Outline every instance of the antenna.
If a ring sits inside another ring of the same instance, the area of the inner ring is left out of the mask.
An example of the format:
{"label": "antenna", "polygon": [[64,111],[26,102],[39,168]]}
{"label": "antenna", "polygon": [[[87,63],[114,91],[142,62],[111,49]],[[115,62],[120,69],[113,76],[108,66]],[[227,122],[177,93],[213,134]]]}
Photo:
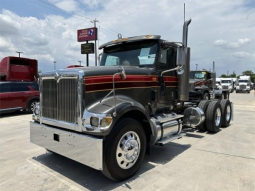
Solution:
{"label": "antenna", "polygon": [[185,21],[185,2],[184,4],[184,23]]}

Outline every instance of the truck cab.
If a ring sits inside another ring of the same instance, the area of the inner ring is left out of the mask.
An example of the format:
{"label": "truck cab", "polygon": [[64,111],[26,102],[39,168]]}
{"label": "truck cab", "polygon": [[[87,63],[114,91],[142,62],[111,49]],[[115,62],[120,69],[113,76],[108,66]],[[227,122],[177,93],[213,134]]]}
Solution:
{"label": "truck cab", "polygon": [[198,70],[194,71],[190,71],[189,78],[190,96],[190,101],[195,100],[203,99],[208,100],[210,99],[210,91],[211,91],[213,87],[212,84],[213,84],[212,77],[212,72],[211,72],[204,70]]}
{"label": "truck cab", "polygon": [[245,92],[250,93],[251,89],[250,87],[251,83],[250,76],[240,76],[236,83],[236,93],[243,92]]}
{"label": "truck cab", "polygon": [[234,90],[234,83],[232,78],[222,78],[221,81],[221,86],[223,90],[228,90],[231,94]]}

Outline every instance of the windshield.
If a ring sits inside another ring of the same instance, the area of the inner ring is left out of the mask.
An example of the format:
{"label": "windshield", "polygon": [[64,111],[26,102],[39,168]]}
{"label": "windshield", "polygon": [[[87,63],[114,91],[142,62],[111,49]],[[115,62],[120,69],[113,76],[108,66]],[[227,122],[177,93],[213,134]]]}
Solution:
{"label": "windshield", "polygon": [[146,41],[142,41],[116,45],[109,47],[105,48],[100,62],[100,66],[115,66],[119,65],[126,66],[149,66],[154,64],[156,56],[156,54],[158,50],[158,41],[152,40],[148,41],[147,39]]}
{"label": "windshield", "polygon": [[206,79],[206,72],[202,71],[191,71],[190,74],[189,79]]}
{"label": "windshield", "polygon": [[239,80],[239,83],[247,83],[249,81],[247,80]]}
{"label": "windshield", "polygon": [[231,83],[231,80],[223,80],[220,82],[225,83]]}

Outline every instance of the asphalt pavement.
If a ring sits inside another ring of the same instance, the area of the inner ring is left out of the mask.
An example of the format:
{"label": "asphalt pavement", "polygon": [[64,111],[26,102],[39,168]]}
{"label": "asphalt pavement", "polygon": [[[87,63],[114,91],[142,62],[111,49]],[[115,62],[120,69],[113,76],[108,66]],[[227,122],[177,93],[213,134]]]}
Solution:
{"label": "asphalt pavement", "polygon": [[29,130],[29,122],[32,119],[30,114],[20,112],[9,114],[3,114],[0,119],[0,190],[5,191],[54,191],[107,190],[121,190],[119,191],[136,190],[153,191],[158,190],[167,191],[171,190],[178,191],[208,191],[215,190],[246,191],[255,191],[255,94],[252,90],[250,94],[244,93],[230,93],[230,99],[234,104],[234,119],[229,127],[223,128],[217,134],[203,133],[199,132],[194,129],[186,129],[186,135],[182,138],[174,141],[164,146],[153,146],[151,150],[151,155],[146,155],[143,165],[135,176],[123,182],[116,182],[107,178],[99,171],[93,169],[64,157],[48,152],[43,148],[30,143]]}

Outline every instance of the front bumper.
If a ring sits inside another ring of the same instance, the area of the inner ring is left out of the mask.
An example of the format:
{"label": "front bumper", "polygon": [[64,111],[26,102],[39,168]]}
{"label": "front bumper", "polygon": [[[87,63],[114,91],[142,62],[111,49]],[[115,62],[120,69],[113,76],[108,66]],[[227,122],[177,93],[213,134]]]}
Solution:
{"label": "front bumper", "polygon": [[103,170],[103,139],[97,138],[91,136],[80,134],[65,130],[61,130],[31,121],[30,124],[30,142],[31,142],[42,147],[71,159],[98,170]]}

